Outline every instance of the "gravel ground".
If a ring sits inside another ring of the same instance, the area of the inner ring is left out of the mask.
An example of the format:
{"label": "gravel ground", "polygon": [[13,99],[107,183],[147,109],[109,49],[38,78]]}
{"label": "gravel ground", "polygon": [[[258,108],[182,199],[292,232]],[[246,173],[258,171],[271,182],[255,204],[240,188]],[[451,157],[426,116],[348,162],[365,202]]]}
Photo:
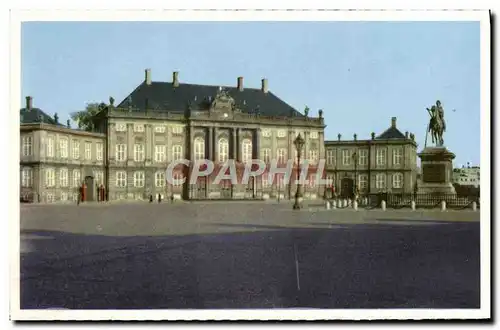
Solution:
{"label": "gravel ground", "polygon": [[313,204],[301,211],[291,211],[290,203],[214,203],[143,204],[33,205],[21,206],[21,308],[124,309],[205,308],[277,308],[297,307],[336,308],[478,308],[480,299],[479,266],[479,212],[465,211],[420,211],[398,210],[378,211],[326,210]]}

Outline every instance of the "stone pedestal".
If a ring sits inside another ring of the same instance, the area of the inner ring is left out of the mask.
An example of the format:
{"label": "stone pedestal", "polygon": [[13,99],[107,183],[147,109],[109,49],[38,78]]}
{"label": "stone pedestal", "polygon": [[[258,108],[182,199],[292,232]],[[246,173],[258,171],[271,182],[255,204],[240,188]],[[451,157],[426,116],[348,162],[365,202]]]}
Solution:
{"label": "stone pedestal", "polygon": [[422,179],[418,187],[418,193],[450,194],[455,194],[456,192],[452,182],[452,169],[453,171],[452,161],[455,157],[455,154],[449,151],[444,147],[427,147],[418,154],[421,160]]}

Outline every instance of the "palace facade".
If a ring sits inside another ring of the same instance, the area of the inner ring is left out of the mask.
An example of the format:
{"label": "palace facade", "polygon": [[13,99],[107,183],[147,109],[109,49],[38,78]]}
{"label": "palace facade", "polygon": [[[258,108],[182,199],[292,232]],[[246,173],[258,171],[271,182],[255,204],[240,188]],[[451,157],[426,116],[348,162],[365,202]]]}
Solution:
{"label": "palace facade", "polygon": [[414,192],[417,174],[417,145],[414,134],[406,131],[404,135],[397,127],[397,118],[393,117],[389,128],[377,136],[373,131],[370,139],[358,139],[356,134],[349,140],[343,140],[340,133],[338,139],[325,141],[326,159],[326,177],[334,188],[336,193],[346,197],[352,196],[357,189],[360,194],[387,192],[399,193],[404,192]]}
{"label": "palace facade", "polygon": [[[21,197],[30,200],[44,202],[76,200],[81,186],[85,183],[87,200],[97,200],[99,186],[104,186],[107,200],[134,199],[147,199],[150,195],[166,198],[199,199],[233,199],[292,198],[295,191],[294,184],[286,184],[280,175],[271,185],[266,176],[251,179],[248,184],[212,183],[218,170],[229,158],[237,161],[237,171],[240,179],[246,162],[257,157],[264,160],[268,167],[273,159],[285,167],[288,159],[297,159],[293,141],[299,133],[306,139],[302,155],[311,164],[304,192],[305,198],[316,198],[324,195],[324,187],[315,183],[318,160],[324,155],[324,121],[322,111],[315,117],[300,113],[269,91],[267,79],[262,79],[260,88],[245,88],[241,76],[234,87],[222,87],[181,83],[177,72],[173,73],[171,82],[153,82],[150,69],[145,71],[145,79],[121,102],[115,105],[113,98],[95,118],[95,126],[92,133],[64,126],[41,110],[32,106],[32,97],[27,97],[26,105],[21,111],[21,163]],[[216,174],[198,179],[195,185],[189,183],[190,167],[175,166],[173,183],[166,182],[165,171],[170,163],[180,159],[210,159],[216,163]]]}

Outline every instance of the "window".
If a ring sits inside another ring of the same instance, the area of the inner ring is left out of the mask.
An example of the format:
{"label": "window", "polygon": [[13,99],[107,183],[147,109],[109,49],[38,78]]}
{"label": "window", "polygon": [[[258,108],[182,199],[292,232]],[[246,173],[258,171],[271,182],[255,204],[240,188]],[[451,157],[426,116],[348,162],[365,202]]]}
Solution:
{"label": "window", "polygon": [[334,181],[334,179],[332,175],[327,175],[325,179],[326,182],[325,183],[327,187],[331,187],[333,185]]}
{"label": "window", "polygon": [[382,166],[386,164],[386,149],[382,149],[380,148],[376,150],[376,165],[378,166]]}
{"label": "window", "polygon": [[54,157],[54,138],[52,137],[48,137],[46,143],[46,156],[49,157]]}
{"label": "window", "polygon": [[277,184],[278,188],[283,189],[285,187],[284,174],[278,173],[280,174],[276,174]]}
{"label": "window", "polygon": [[220,162],[224,162],[228,160],[229,150],[229,143],[227,139],[223,138],[221,138],[218,143],[218,161]]}
{"label": "window", "polygon": [[174,145],[172,149],[173,161],[182,159],[182,146],[178,145]]}
{"label": "window", "polygon": [[335,155],[336,151],[335,149],[331,149],[326,151],[326,157],[327,157],[326,161],[327,165],[334,165],[335,163]]}
{"label": "window", "polygon": [[368,175],[364,174],[360,174],[358,178],[358,184],[359,190],[367,190],[368,188]]}
{"label": "window", "polygon": [[263,161],[266,163],[270,163],[271,159],[270,160],[271,154],[271,149],[267,148],[263,149],[262,148],[262,153]]}
{"label": "window", "polygon": [[96,143],[96,160],[101,161],[103,160],[103,144],[101,143]]}
{"label": "window", "polygon": [[379,189],[385,189],[386,185],[386,178],[385,174],[377,174],[376,177],[376,188]]}
{"label": "window", "polygon": [[135,124],[134,127],[134,132],[144,132],[144,125],[142,124]]}
{"label": "window", "polygon": [[80,142],[77,140],[73,140],[72,143],[72,153],[73,159],[74,159],[78,160],[80,157]]}
{"label": "window", "polygon": [[126,145],[124,144],[117,144],[116,147],[116,160],[119,161],[123,161],[125,160],[126,152]]}
{"label": "window", "polygon": [[54,203],[55,201],[55,195],[52,193],[47,193],[46,195],[46,199],[48,203]]}
{"label": "window", "polygon": [[22,148],[23,156],[30,156],[32,155],[33,145],[33,140],[32,136],[23,136],[22,139]]}
{"label": "window", "polygon": [[312,188],[316,186],[316,174],[311,174],[309,175],[309,179],[308,181],[309,187],[313,187]]}
{"label": "window", "polygon": [[161,171],[155,173],[155,186],[158,187],[164,187],[165,181],[165,173]]}
{"label": "window", "polygon": [[172,185],[175,186],[180,186],[182,185],[182,181],[183,177],[182,173],[180,173],[176,172],[178,173],[173,173],[172,178]]}
{"label": "window", "polygon": [[367,165],[368,163],[368,150],[361,149],[358,153],[359,155],[358,162],[359,160],[359,165]]}
{"label": "window", "polygon": [[267,129],[266,130],[262,130],[262,136],[265,137],[270,137],[271,135],[271,131]]}
{"label": "window", "polygon": [[81,175],[80,170],[75,169],[74,171],[73,169],[73,186],[75,187],[79,187],[81,183]]}
{"label": "window", "polygon": [[262,187],[265,188],[269,187],[270,183],[269,185],[269,173],[264,173],[264,175],[263,173],[261,177],[262,179]]}
{"label": "window", "polygon": [[61,138],[59,142],[60,142],[59,147],[60,145],[60,157],[63,158],[68,158],[68,139],[64,138]]}
{"label": "window", "polygon": [[32,168],[28,167],[24,167],[22,170],[21,183],[22,187],[30,187],[32,186],[33,176]]}
{"label": "window", "polygon": [[55,170],[51,168],[49,168],[45,170],[45,183],[46,187],[54,187],[55,185]]}
{"label": "window", "polygon": [[342,150],[342,161],[343,165],[350,165],[351,155],[350,150],[346,149]]}
{"label": "window", "polygon": [[166,129],[165,126],[161,125],[157,126],[155,126],[155,132],[158,133],[165,133]]}
{"label": "window", "polygon": [[145,179],[145,173],[142,171],[137,171],[135,172],[134,173],[133,179],[134,181],[134,187],[144,187]]}
{"label": "window", "polygon": [[280,164],[282,164],[286,162],[286,149],[284,148],[278,148],[277,151],[277,162]]}
{"label": "window", "polygon": [[166,146],[164,145],[155,145],[155,162],[165,162],[166,150]]}
{"label": "window", "polygon": [[121,132],[125,132],[127,128],[125,123],[117,123],[116,126],[116,131]]}
{"label": "window", "polygon": [[144,145],[142,144],[134,144],[134,161],[138,162],[143,161],[144,161]]}
{"label": "window", "polygon": [[103,172],[101,171],[94,171],[95,183],[99,185],[103,184],[104,183],[104,179]]}
{"label": "window", "polygon": [[309,163],[312,164],[316,164],[318,160],[318,151],[316,150],[309,150]]}
{"label": "window", "polygon": [[68,194],[65,192],[61,192],[60,195],[60,200],[63,201],[67,201],[68,199]]}
{"label": "window", "polygon": [[205,159],[205,143],[204,139],[198,137],[197,139],[196,137],[193,143],[194,143],[194,160],[201,160]]}
{"label": "window", "polygon": [[175,134],[182,134],[183,130],[183,127],[181,126],[173,126],[172,129],[172,133]]}
{"label": "window", "polygon": [[278,135],[279,138],[284,138],[286,135],[286,131],[284,130],[279,130],[277,135]]}
{"label": "window", "polygon": [[401,161],[403,156],[403,150],[402,148],[398,148],[393,150],[393,165],[401,165]]}
{"label": "window", "polygon": [[65,168],[61,168],[59,171],[59,183],[61,187],[67,187],[68,185],[68,170]]}
{"label": "window", "polygon": [[310,138],[313,139],[318,139],[319,134],[318,133],[317,131],[314,131],[310,133]]}
{"label": "window", "polygon": [[400,173],[394,173],[392,177],[392,187],[395,188],[402,188],[403,179],[403,175]]}
{"label": "window", "polygon": [[242,142],[242,162],[248,162],[252,160],[252,144],[251,140],[247,139],[244,139]]}
{"label": "window", "polygon": [[126,185],[127,175],[125,171],[120,171],[116,172],[116,186],[119,187],[125,187]]}
{"label": "window", "polygon": [[92,156],[91,153],[91,146],[92,146],[91,142],[85,142],[85,160],[91,160]]}

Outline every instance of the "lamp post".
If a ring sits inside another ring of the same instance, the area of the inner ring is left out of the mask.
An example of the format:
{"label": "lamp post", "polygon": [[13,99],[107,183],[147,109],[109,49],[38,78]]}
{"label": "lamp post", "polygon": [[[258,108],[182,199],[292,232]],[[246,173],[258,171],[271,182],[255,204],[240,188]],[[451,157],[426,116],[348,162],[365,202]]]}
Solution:
{"label": "lamp post", "polygon": [[357,171],[358,155],[357,151],[355,151],[352,157],[353,157],[354,165],[354,184],[353,193],[355,199],[356,197],[358,188],[357,175]]}
{"label": "lamp post", "polygon": [[295,139],[293,143],[297,151],[297,187],[295,197],[295,201],[293,207],[294,210],[297,210],[301,208],[302,196],[300,178],[301,167],[300,163],[301,159],[301,152],[305,142],[304,140],[299,133],[299,134]]}

